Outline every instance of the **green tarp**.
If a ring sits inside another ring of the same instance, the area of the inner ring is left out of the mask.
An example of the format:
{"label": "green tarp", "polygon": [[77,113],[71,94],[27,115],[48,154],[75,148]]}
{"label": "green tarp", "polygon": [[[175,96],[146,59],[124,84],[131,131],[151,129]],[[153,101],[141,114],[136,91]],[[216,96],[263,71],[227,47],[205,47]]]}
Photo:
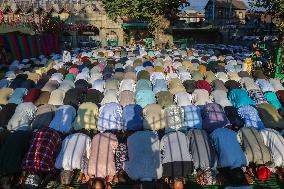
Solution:
{"label": "green tarp", "polygon": [[148,27],[148,23],[142,22],[131,22],[127,23],[123,23],[122,26],[123,29],[147,29]]}
{"label": "green tarp", "polygon": [[0,34],[4,34],[8,33],[19,32],[23,34],[35,35],[35,33],[34,29],[31,28],[26,26],[18,26],[2,23],[0,26]]}

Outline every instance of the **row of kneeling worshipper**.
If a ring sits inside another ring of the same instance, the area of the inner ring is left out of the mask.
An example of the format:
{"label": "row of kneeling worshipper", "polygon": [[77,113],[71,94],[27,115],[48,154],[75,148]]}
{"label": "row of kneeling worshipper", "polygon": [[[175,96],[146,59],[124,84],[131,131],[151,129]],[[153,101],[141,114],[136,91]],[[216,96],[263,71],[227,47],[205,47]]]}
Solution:
{"label": "row of kneeling worshipper", "polygon": [[[15,61],[7,68],[3,68],[5,73],[0,81],[0,124],[1,130],[0,145],[0,174],[3,179],[20,178],[21,184],[33,187],[43,186],[48,177],[56,175],[57,171],[61,170],[62,183],[68,185],[74,170],[81,170],[80,181],[95,185],[94,178],[104,178],[109,188],[112,181],[121,181],[126,174],[132,180],[149,181],[164,178],[172,185],[171,179],[181,184],[185,176],[194,174],[198,183],[204,185],[220,184],[217,174],[225,177],[233,183],[238,184],[242,181],[252,183],[253,172],[261,180],[267,180],[271,171],[277,173],[280,179],[284,176],[281,168],[283,164],[283,138],[280,131],[284,129],[283,111],[284,97],[283,83],[280,79],[269,78],[259,69],[247,73],[245,62],[241,60],[240,55],[221,55],[209,49],[205,50],[197,48],[185,51],[178,49],[147,51],[142,49],[125,55],[120,49],[103,50],[99,49],[86,52],[74,52],[70,61],[64,62],[61,55],[44,56],[19,63]],[[244,173],[242,167],[248,167]]]}
{"label": "row of kneeling worshipper", "polygon": [[259,180],[264,182],[270,178],[272,173],[276,173],[279,179],[283,178],[284,152],[284,139],[278,131],[271,129],[264,129],[259,131],[254,128],[243,127],[237,132],[227,128],[219,128],[208,134],[204,129],[192,129],[185,133],[180,131],[172,131],[162,134],[149,130],[124,133],[116,133],[108,132],[98,133],[92,136],[82,132],[73,133],[64,137],[60,132],[48,127],[43,127],[33,132],[20,130],[7,134],[5,140],[1,142],[0,157],[1,185],[6,179],[6,184],[13,188],[22,186],[30,188],[46,187],[48,179],[56,179],[55,175],[60,176],[62,185],[70,185],[76,170],[81,171],[77,182],[88,183],[104,180],[103,184],[111,186],[111,182],[124,183],[130,179],[136,181],[149,182],[164,178],[170,184],[179,182],[183,183],[185,177],[192,175],[196,178],[196,182],[201,185],[222,185],[224,179],[232,185],[236,186],[253,184],[255,175]]}

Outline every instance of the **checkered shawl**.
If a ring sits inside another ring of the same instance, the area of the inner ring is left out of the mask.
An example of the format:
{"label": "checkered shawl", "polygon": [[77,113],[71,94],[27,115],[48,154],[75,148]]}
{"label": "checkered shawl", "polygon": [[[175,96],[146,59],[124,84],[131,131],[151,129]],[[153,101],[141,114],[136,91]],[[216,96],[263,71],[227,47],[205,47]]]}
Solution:
{"label": "checkered shawl", "polygon": [[23,160],[22,165],[23,170],[33,173],[37,173],[43,171],[50,171],[54,169],[54,155],[60,147],[61,141],[60,135],[54,130],[50,128],[46,127],[48,128],[42,128],[38,130],[33,134],[30,147]]}

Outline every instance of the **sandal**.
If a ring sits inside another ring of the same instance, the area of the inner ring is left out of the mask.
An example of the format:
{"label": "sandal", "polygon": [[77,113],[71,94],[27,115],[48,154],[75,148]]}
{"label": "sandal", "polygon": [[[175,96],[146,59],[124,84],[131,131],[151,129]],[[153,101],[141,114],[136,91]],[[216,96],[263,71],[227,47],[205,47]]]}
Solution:
{"label": "sandal", "polygon": [[84,173],[80,172],[80,176],[79,174],[77,181],[78,183],[82,183],[84,175]]}
{"label": "sandal", "polygon": [[254,181],[252,177],[247,173],[245,173],[245,177],[249,185],[255,184],[254,183]]}
{"label": "sandal", "polygon": [[172,183],[172,179],[169,177],[165,177],[164,182],[169,185]]}
{"label": "sandal", "polygon": [[220,174],[219,173],[216,177],[216,184],[219,185],[224,185],[225,181],[225,178]]}
{"label": "sandal", "polygon": [[25,177],[24,176],[20,176],[18,180],[18,185],[20,185],[24,184],[25,180]]}
{"label": "sandal", "polygon": [[126,183],[127,181],[127,179],[126,179],[124,174],[120,174],[119,173],[118,178],[119,183]]}
{"label": "sandal", "polygon": [[181,178],[184,185],[186,184],[186,181],[184,177],[182,178]]}
{"label": "sandal", "polygon": [[90,177],[89,176],[84,174],[82,181],[82,184],[86,184],[90,179]]}
{"label": "sandal", "polygon": [[246,172],[250,177],[254,177],[253,169],[252,168],[248,168]]}
{"label": "sandal", "polygon": [[117,175],[116,174],[113,178],[113,182],[117,184],[118,182],[119,184],[119,176]]}

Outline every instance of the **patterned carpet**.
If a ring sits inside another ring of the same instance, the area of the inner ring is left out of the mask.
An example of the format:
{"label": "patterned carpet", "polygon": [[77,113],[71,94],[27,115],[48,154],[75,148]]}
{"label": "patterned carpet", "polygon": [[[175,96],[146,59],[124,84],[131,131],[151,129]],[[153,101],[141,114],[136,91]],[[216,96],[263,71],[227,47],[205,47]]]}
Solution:
{"label": "patterned carpet", "polygon": [[[275,175],[272,175],[272,176],[269,180],[265,182],[261,182],[257,179],[255,179],[255,184],[250,186],[253,189],[284,189],[284,183],[279,183]],[[187,185],[186,183],[185,189],[222,189],[226,187],[222,186],[201,186],[196,183],[193,177],[189,177],[188,180]],[[87,189],[87,187],[88,186],[77,183],[77,182],[78,172],[71,183],[71,186],[77,189]],[[113,186],[114,189],[132,189],[132,186],[128,185],[116,185],[118,186]]]}

